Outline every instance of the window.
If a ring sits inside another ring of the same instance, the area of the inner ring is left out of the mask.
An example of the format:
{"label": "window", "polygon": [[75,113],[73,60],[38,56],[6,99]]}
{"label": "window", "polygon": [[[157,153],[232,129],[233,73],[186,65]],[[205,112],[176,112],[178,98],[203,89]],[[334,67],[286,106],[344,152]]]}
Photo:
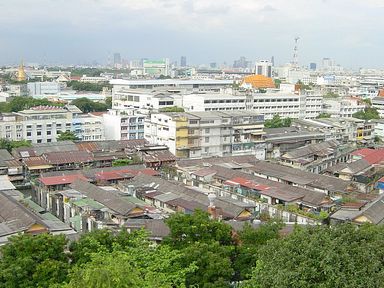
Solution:
{"label": "window", "polygon": [[37,131],[37,136],[41,136],[42,132],[41,134],[41,131]]}
{"label": "window", "polygon": [[51,131],[47,131],[47,135],[51,135]]}
{"label": "window", "polygon": [[210,133],[210,129],[208,128],[206,128],[205,131],[205,133]]}
{"label": "window", "polygon": [[27,132],[27,137],[30,137],[31,136],[31,132],[29,132],[31,131]]}
{"label": "window", "polygon": [[38,143],[42,143],[42,139],[38,139],[37,142]]}
{"label": "window", "polygon": [[209,137],[205,137],[205,143],[209,143]]}

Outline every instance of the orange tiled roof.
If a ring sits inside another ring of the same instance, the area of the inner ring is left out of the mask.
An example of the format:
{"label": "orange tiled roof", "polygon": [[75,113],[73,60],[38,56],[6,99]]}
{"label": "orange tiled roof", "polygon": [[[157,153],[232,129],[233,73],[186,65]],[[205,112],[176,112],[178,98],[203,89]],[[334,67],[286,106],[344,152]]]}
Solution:
{"label": "orange tiled roof", "polygon": [[249,75],[251,76],[247,76],[244,78],[242,83],[244,83],[251,84],[253,88],[275,88],[275,85],[273,79],[262,75]]}
{"label": "orange tiled roof", "polygon": [[378,93],[378,96],[384,97],[384,89],[380,89]]}

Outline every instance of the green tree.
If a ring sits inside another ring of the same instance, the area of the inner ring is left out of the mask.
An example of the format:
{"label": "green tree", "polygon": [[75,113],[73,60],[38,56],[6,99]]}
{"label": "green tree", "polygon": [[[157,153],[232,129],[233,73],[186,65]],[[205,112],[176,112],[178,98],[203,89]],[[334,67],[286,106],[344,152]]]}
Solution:
{"label": "green tree", "polygon": [[158,111],[163,112],[184,112],[184,108],[175,106],[171,107],[168,107],[162,108]]}
{"label": "green tree", "polygon": [[259,249],[257,264],[253,271],[251,280],[245,281],[243,287],[322,287],[327,288],[358,287],[381,287],[384,280],[384,252],[382,248],[384,244],[383,234],[384,230],[383,226],[364,225],[358,228],[350,223],[332,227],[323,226],[296,228],[294,233],[284,238],[269,241]]}
{"label": "green tree", "polygon": [[19,97],[14,97],[8,102],[6,102],[0,103],[0,112],[16,112],[27,109],[37,106],[57,106],[59,107],[64,105],[62,103],[58,103],[52,102],[46,99],[47,98],[41,99],[35,99],[31,97],[17,96]]}
{"label": "green tree", "polygon": [[67,274],[69,267],[68,257],[64,250],[67,243],[64,235],[56,236],[48,234],[41,234],[36,236],[24,234],[24,235],[15,236],[10,238],[10,243],[0,248],[0,287],[48,287],[53,284],[57,283],[61,283],[67,280]]}
{"label": "green tree", "polygon": [[108,109],[111,109],[112,107],[112,97],[106,97],[105,101],[105,105],[106,104]]}
{"label": "green tree", "polygon": [[290,118],[283,118],[283,119],[278,115],[274,115],[272,119],[268,120],[266,120],[264,124],[265,128],[273,128],[290,127],[291,125],[292,119]]}
{"label": "green tree", "polygon": [[80,140],[73,132],[69,131],[64,131],[66,132],[61,132],[57,138],[57,141],[64,141],[69,140],[73,141]]}
{"label": "green tree", "polygon": [[216,241],[223,245],[230,245],[232,241],[231,227],[225,223],[210,219],[207,212],[199,210],[195,210],[193,214],[176,213],[170,216],[166,221],[166,223],[170,229],[170,235],[163,242],[177,248],[185,247],[196,242],[207,242]]}
{"label": "green tree", "polygon": [[30,147],[32,146],[31,142],[27,141],[28,140],[13,141],[3,138],[1,139],[0,140],[0,149],[5,149],[9,151],[7,152],[11,152],[13,148],[26,147]]}
{"label": "green tree", "polygon": [[236,246],[236,256],[234,260],[233,266],[236,273],[234,281],[242,281],[249,278],[251,274],[252,269],[256,266],[257,254],[258,250],[270,240],[279,238],[279,230],[283,227],[283,223],[273,220],[273,219],[268,222],[259,226],[260,227],[254,228],[248,223],[245,223],[243,229],[238,232],[239,245]]}
{"label": "green tree", "polygon": [[323,113],[325,112],[321,113],[316,117],[317,119],[326,118],[330,118],[331,116],[331,114],[327,113]]}
{"label": "green tree", "polygon": [[72,101],[71,104],[76,106],[77,107],[84,113],[102,111],[107,111],[108,107],[108,105],[104,103],[95,102],[85,97],[81,97],[83,98],[79,98]]}
{"label": "green tree", "polygon": [[359,119],[365,120],[380,119],[380,116],[376,108],[369,107],[365,107],[363,111],[360,111],[353,114],[352,116]]}

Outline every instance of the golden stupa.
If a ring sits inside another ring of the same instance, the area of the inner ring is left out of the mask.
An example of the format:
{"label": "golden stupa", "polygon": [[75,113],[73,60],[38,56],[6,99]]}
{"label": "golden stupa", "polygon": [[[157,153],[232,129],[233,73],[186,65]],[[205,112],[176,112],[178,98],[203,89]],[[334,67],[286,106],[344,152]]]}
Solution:
{"label": "golden stupa", "polygon": [[25,81],[27,80],[27,76],[25,72],[24,67],[23,61],[22,61],[18,69],[17,77],[17,81]]}

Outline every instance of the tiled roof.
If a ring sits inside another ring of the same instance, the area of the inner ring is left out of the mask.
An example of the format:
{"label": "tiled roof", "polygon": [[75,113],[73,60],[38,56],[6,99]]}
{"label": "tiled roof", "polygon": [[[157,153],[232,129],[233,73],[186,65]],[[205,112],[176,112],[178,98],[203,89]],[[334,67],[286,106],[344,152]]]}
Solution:
{"label": "tiled roof", "polygon": [[258,190],[258,191],[270,189],[270,187],[265,185],[260,184],[254,181],[246,179],[240,177],[236,177],[226,181],[225,184],[233,185],[234,184],[238,184],[245,187],[252,189]]}
{"label": "tiled roof", "polygon": [[67,151],[66,153],[58,152],[45,153],[44,156],[47,161],[51,164],[55,164],[57,165],[61,164],[74,163],[89,162],[93,161],[93,158],[91,154],[85,151]]}
{"label": "tiled roof", "polygon": [[73,174],[75,175],[58,176],[44,177],[40,177],[39,180],[41,183],[47,186],[56,185],[70,184],[74,182],[74,181],[78,179],[82,179],[86,181],[88,181],[89,180],[82,175],[80,174]]}
{"label": "tiled roof", "polygon": [[253,88],[275,88],[275,85],[273,79],[265,76],[263,75],[251,75],[244,78],[243,83],[251,84]]}
{"label": "tiled roof", "polygon": [[365,157],[375,152],[375,150],[374,149],[366,148],[361,148],[363,149],[359,149],[352,152],[351,155],[356,156]]}

